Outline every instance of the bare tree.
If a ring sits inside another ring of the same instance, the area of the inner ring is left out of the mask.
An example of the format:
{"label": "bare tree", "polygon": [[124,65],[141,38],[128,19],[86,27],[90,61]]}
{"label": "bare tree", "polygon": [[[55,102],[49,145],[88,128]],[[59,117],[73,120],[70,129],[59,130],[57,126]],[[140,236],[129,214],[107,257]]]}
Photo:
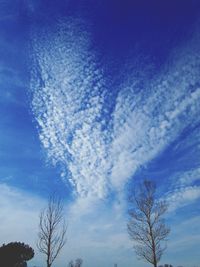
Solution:
{"label": "bare tree", "polygon": [[47,267],[51,267],[52,264],[57,257],[66,242],[66,234],[67,228],[66,223],[64,217],[63,209],[63,205],[60,198],[59,198],[54,195],[49,198],[48,204],[46,208],[40,213],[39,222],[39,226],[38,241],[37,246],[40,252],[46,255],[46,257]]}
{"label": "bare tree", "polygon": [[68,267],[74,267],[74,263],[72,259],[68,264]]}
{"label": "bare tree", "polygon": [[75,262],[75,267],[81,267],[83,263],[83,260],[81,258],[77,258]]}
{"label": "bare tree", "polygon": [[163,253],[166,248],[166,241],[163,246],[161,242],[165,241],[170,231],[170,229],[166,226],[164,221],[163,216],[167,210],[167,205],[165,201],[157,201],[155,196],[156,190],[156,185],[152,181],[146,180],[140,185],[137,195],[135,192],[130,198],[131,207],[129,211],[130,218],[127,227],[130,238],[135,241],[136,245],[134,245],[135,251],[139,258],[144,260],[150,263],[155,267],[157,267],[157,265],[160,260]]}
{"label": "bare tree", "polygon": [[81,267],[83,263],[83,260],[81,258],[77,258],[74,263],[72,259],[68,264],[68,267]]}

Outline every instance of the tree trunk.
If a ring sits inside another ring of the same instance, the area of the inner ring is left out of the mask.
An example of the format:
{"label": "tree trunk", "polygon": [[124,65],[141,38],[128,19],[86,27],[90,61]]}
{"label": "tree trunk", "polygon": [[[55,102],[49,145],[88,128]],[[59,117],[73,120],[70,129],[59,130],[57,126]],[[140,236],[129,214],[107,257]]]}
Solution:
{"label": "tree trunk", "polygon": [[148,225],[149,223],[150,237],[151,235],[152,245],[153,259],[153,263],[154,267],[157,267],[157,263],[156,250],[155,242],[153,234],[151,222],[149,217],[148,219],[149,219]]}
{"label": "tree trunk", "polygon": [[51,267],[51,263],[50,265],[49,260],[47,260],[47,267]]}
{"label": "tree trunk", "polygon": [[156,257],[155,248],[154,241],[153,244],[153,250],[154,264],[153,263],[154,267],[157,267],[157,261]]}

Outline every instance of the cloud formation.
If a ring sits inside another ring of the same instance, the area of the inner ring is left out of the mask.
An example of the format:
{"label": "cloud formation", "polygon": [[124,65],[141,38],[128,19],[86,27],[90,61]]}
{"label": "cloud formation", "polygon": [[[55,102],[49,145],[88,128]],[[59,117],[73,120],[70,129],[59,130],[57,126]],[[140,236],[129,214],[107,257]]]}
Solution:
{"label": "cloud formation", "polygon": [[188,187],[180,188],[178,189],[173,191],[173,193],[169,194],[167,198],[166,199],[169,204],[169,212],[174,211],[179,208],[193,203],[200,198],[200,187],[198,186],[186,186]]}
{"label": "cloud formation", "polygon": [[[55,165],[60,166],[62,179],[70,179],[79,195],[97,196],[102,199],[107,195],[110,189],[119,191],[140,166],[146,163],[157,155],[188,127],[196,125],[199,121],[198,115],[200,111],[199,103],[200,99],[199,74],[200,56],[194,49],[183,48],[179,55],[172,55],[169,69],[167,64],[155,79],[141,81],[130,65],[130,71],[123,78],[118,88],[109,88],[105,68],[99,64],[95,50],[90,48],[90,37],[88,29],[84,28],[84,23],[76,21],[69,21],[65,23],[60,23],[54,32],[41,33],[35,33],[33,40],[33,59],[34,63],[32,73],[31,91],[33,96],[32,109],[38,124],[40,139],[47,153],[48,159]],[[142,89],[138,89],[143,84]]]}
{"label": "cloud formation", "polygon": [[171,190],[166,194],[165,199],[169,204],[169,212],[171,212],[175,211],[180,208],[193,204],[200,199],[200,185],[199,187],[198,182],[200,179],[200,168],[196,168],[188,171],[183,171],[176,173],[170,177],[173,182],[172,182],[171,186]]}

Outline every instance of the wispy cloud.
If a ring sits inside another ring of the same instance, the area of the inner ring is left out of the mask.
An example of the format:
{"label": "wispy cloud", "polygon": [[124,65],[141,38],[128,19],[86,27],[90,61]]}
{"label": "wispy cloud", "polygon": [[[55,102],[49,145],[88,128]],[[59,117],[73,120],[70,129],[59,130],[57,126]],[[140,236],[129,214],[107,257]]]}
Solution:
{"label": "wispy cloud", "polygon": [[170,179],[172,180],[171,185],[171,189],[167,194],[165,198],[169,205],[169,210],[170,212],[175,211],[180,208],[189,205],[193,204],[200,199],[200,187],[197,182],[200,180],[200,169],[198,168],[188,171],[181,171],[177,173],[174,174]]}
{"label": "wispy cloud", "polygon": [[166,199],[169,204],[169,211],[173,211],[179,208],[193,203],[200,198],[200,187],[198,186],[189,186],[173,191],[173,193],[169,194],[167,198]]}
{"label": "wispy cloud", "polygon": [[[97,196],[101,198],[105,197],[110,189],[120,190],[128,179],[133,176],[138,167],[146,163],[157,155],[187,127],[194,125],[199,121],[198,115],[200,111],[199,103],[200,99],[199,76],[200,55],[183,47],[186,54],[183,59],[181,55],[172,58],[169,71],[167,64],[155,79],[144,81],[142,90],[137,90],[142,83],[132,69],[127,75],[127,79],[123,78],[120,88],[109,88],[106,82],[106,73],[103,67],[99,65],[95,52],[90,47],[90,37],[87,30],[77,20],[59,24],[56,33],[35,34],[33,56],[36,63],[33,68],[31,88],[33,93],[32,105],[34,114],[39,126],[40,139],[47,152],[48,158],[56,165],[61,166],[61,175],[63,179],[69,178],[76,188],[79,195]],[[112,105],[114,109],[111,114],[107,100],[107,94],[113,94]],[[117,89],[117,99],[114,95]]]}
{"label": "wispy cloud", "polygon": [[180,184],[182,185],[186,185],[191,184],[199,180],[200,180],[200,168],[195,169],[190,171],[185,172],[182,174],[180,174],[178,179]]}

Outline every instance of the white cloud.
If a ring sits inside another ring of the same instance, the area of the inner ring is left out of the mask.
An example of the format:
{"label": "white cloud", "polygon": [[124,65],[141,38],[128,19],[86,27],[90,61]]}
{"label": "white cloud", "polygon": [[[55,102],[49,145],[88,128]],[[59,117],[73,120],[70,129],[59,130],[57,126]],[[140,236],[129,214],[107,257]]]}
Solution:
{"label": "white cloud", "polygon": [[165,199],[169,204],[169,211],[175,211],[179,208],[192,204],[200,198],[200,186],[195,184],[199,179],[200,181],[200,169],[196,168],[189,171],[181,171],[172,175],[172,177],[170,177],[171,182],[172,181],[171,185],[171,189],[167,194],[165,198]]}
{"label": "white cloud", "polygon": [[171,194],[170,192],[166,198],[166,200],[169,204],[169,211],[174,211],[179,208],[193,203],[200,198],[200,187],[198,186],[188,186],[186,187],[174,190]]}
{"label": "white cloud", "polygon": [[[199,121],[198,115],[200,111],[199,100],[200,100],[199,75],[200,55],[183,47],[186,56],[181,57],[181,53],[170,60],[170,71],[167,66],[158,76],[151,81],[141,81],[132,70],[122,82],[117,98],[113,97],[114,111],[110,115],[106,96],[117,88],[108,88],[103,68],[99,66],[95,52],[91,52],[89,31],[77,21],[69,21],[59,25],[56,33],[35,34],[33,56],[38,64],[34,65],[31,85],[33,96],[32,106],[34,114],[39,126],[40,139],[47,153],[48,157],[54,164],[61,166],[63,179],[68,178],[74,185],[78,194],[104,198],[111,188],[115,190],[121,190],[125,182],[134,174],[138,167],[146,163],[159,153],[183,131],[186,127],[194,125]],[[36,68],[39,68],[41,80],[36,72]],[[143,89],[137,89],[143,82]],[[105,121],[105,114],[109,118]]]}
{"label": "white cloud", "polygon": [[199,180],[200,180],[200,168],[195,169],[190,171],[188,171],[179,175],[178,179],[180,184],[185,185],[187,185]]}

